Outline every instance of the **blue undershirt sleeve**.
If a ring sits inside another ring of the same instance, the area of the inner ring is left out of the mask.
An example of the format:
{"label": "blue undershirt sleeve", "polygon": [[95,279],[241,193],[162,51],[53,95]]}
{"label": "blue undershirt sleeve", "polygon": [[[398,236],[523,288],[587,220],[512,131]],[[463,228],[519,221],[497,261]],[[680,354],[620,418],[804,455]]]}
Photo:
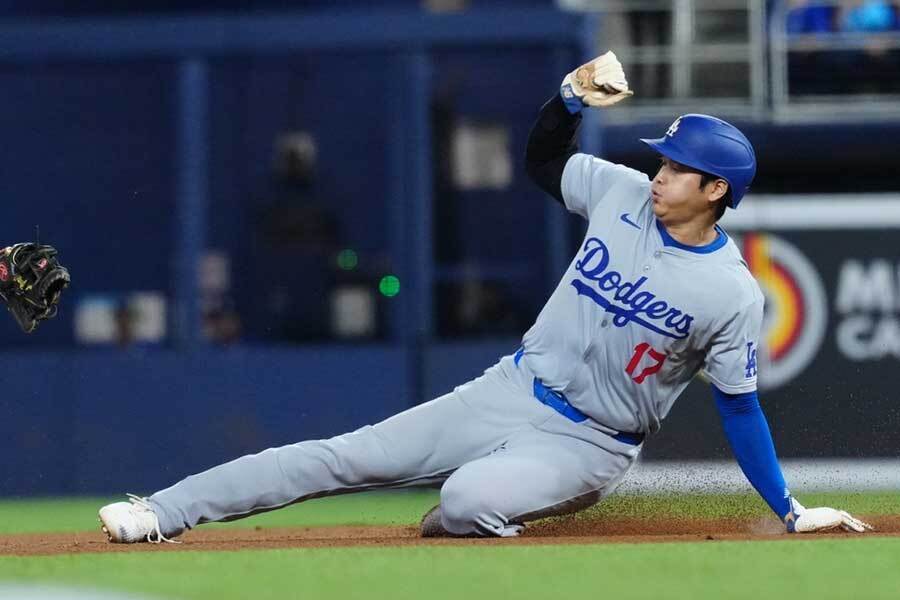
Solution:
{"label": "blue undershirt sleeve", "polygon": [[782,521],[791,510],[789,493],[776,455],[772,436],[755,391],[741,394],[726,394],[713,385],[713,393],[722,422],[724,431],[736,459],[743,472],[752,485]]}

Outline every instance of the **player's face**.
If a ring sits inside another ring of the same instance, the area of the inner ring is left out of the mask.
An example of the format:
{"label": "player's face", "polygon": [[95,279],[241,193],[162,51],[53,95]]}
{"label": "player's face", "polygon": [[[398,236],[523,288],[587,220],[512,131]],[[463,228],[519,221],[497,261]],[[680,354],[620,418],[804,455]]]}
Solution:
{"label": "player's face", "polygon": [[662,157],[660,168],[653,180],[651,188],[654,214],[666,225],[690,222],[709,212],[712,205],[725,191],[717,192],[717,187],[723,184],[722,180],[710,182],[701,188],[701,174],[694,170],[666,157]]}

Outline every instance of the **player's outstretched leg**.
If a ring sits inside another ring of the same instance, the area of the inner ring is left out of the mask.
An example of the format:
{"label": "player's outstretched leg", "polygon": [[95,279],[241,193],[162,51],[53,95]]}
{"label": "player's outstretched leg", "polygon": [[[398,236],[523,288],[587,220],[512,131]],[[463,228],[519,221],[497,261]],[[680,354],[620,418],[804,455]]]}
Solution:
{"label": "player's outstretched leg", "polygon": [[187,478],[146,498],[131,497],[131,502],[120,502],[104,506],[99,513],[102,528],[112,542],[129,543],[175,537],[186,529],[202,523],[233,520],[276,509],[314,497],[386,487],[440,483],[464,458],[453,455],[460,449],[443,433],[433,430],[430,442],[440,449],[447,461],[429,461],[428,441],[419,436],[430,429],[426,422],[453,418],[453,407],[458,401],[450,398],[438,400],[436,404],[420,407],[415,416],[403,413],[385,422],[326,440],[312,440],[265,450],[257,454],[244,456]]}
{"label": "player's outstretched leg", "polygon": [[501,369],[494,367],[483,376],[435,400],[403,412],[378,424],[326,440],[306,441],[242,457],[185,479],[144,499],[106,505],[100,512],[101,522],[110,540],[116,542],[155,541],[176,536],[185,530],[206,522],[233,520],[276,509],[311,498],[383,488],[436,484],[442,481],[463,464],[490,455],[508,439],[547,419],[547,409],[525,391],[518,392]]}

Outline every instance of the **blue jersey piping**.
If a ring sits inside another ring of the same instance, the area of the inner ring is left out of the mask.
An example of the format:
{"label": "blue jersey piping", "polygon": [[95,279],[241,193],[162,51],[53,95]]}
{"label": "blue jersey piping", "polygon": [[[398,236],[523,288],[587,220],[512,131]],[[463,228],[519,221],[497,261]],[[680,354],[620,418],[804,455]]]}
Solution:
{"label": "blue jersey piping", "polygon": [[681,243],[674,239],[668,232],[663,224],[657,219],[655,219],[656,225],[662,239],[664,246],[671,247],[699,254],[708,254],[720,249],[727,243],[728,237],[724,230],[717,225],[714,226],[718,236],[708,244],[700,246],[694,246]]}

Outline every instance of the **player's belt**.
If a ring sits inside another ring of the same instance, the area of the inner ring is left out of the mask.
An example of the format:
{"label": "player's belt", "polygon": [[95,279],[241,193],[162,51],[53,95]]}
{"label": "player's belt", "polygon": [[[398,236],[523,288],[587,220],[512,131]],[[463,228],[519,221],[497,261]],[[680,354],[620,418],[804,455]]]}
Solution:
{"label": "player's belt", "polygon": [[[552,408],[573,422],[579,423],[587,420],[588,416],[569,403],[565,395],[546,386],[539,378],[535,377],[533,383],[533,394],[540,402]],[[645,436],[641,433],[618,432],[609,435],[618,441],[631,445],[638,445],[642,443]],[[521,348],[516,353],[514,360],[517,367],[525,350]]]}
{"label": "player's belt", "polygon": [[561,414],[574,422],[579,423],[589,419],[586,415],[578,409],[570,404],[564,395],[545,386],[539,378],[535,377],[533,383],[533,392],[535,397],[542,403],[552,408]]}

